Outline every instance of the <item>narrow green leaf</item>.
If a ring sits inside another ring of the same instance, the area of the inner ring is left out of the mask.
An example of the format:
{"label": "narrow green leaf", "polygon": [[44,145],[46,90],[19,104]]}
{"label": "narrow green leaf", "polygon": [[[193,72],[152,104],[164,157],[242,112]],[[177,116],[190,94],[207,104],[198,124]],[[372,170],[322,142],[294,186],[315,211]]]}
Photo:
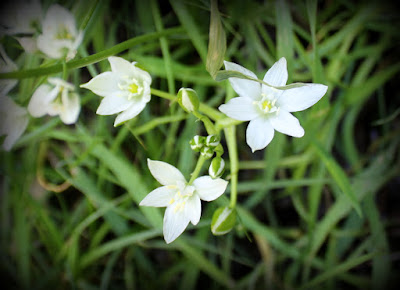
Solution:
{"label": "narrow green leaf", "polygon": [[312,143],[313,147],[315,148],[318,155],[324,163],[329,172],[339,187],[342,191],[349,199],[355,209],[360,216],[362,216],[362,213],[360,205],[355,193],[346,174],[343,170],[337,163],[333,157],[315,140]]}
{"label": "narrow green leaf", "polygon": [[208,51],[207,55],[206,68],[210,75],[215,79],[217,71],[220,69],[223,64],[223,62],[226,50],[226,37],[224,29],[221,20],[217,4],[217,0],[211,0],[211,10],[210,23],[209,38]]}

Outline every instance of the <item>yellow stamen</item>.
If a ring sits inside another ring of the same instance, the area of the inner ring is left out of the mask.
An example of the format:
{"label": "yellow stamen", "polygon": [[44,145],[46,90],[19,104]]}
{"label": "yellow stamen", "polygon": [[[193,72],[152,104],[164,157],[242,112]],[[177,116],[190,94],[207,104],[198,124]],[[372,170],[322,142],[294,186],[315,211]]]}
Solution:
{"label": "yellow stamen", "polygon": [[136,94],[138,91],[138,86],[136,84],[132,83],[133,84],[130,84],[128,88],[129,92],[133,93],[131,94]]}

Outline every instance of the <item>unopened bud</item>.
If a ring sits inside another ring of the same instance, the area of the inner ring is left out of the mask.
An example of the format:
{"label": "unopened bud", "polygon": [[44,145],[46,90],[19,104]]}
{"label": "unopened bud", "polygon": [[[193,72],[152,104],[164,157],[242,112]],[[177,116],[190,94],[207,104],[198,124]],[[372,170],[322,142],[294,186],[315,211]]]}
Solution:
{"label": "unopened bud", "polygon": [[193,137],[189,142],[190,145],[192,150],[193,150],[197,152],[201,152],[200,151],[204,146],[205,142],[205,138],[206,137],[197,135]]}
{"label": "unopened bud", "polygon": [[224,171],[225,164],[224,160],[220,157],[215,157],[211,162],[209,169],[209,175],[214,179],[221,177]]}
{"label": "unopened bud", "polygon": [[197,111],[199,107],[199,100],[197,94],[193,89],[187,88],[181,88],[178,93],[177,98],[178,96],[178,102],[180,105],[185,111],[191,113],[189,112]]}
{"label": "unopened bud", "polygon": [[203,148],[202,147],[200,152],[201,154],[202,155],[207,159],[211,158],[214,154],[214,150],[212,148],[205,146]]}
{"label": "unopened bud", "polygon": [[211,226],[211,230],[214,235],[223,235],[231,231],[234,226],[235,226],[236,222],[236,210],[229,207],[219,207],[214,213],[212,219]]}
{"label": "unopened bud", "polygon": [[206,145],[210,147],[213,147],[214,148],[220,144],[220,141],[218,136],[216,135],[209,135],[208,137],[207,135],[206,141]]}

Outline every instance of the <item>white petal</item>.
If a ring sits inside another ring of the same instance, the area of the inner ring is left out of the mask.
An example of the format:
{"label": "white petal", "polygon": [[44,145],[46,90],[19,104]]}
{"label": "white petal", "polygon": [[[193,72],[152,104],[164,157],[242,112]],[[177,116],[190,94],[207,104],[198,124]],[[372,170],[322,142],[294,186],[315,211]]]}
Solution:
{"label": "white petal", "polygon": [[29,121],[26,109],[18,105],[10,98],[6,96],[0,96],[0,135],[7,135],[2,145],[4,150],[9,151],[25,130],[27,126]]}
{"label": "white petal", "polygon": [[197,178],[193,183],[193,184],[196,188],[197,193],[201,199],[207,201],[211,201],[216,199],[223,194],[228,184],[228,182],[220,178],[214,179],[213,179],[209,176],[204,176]]}
{"label": "white petal", "polygon": [[121,74],[130,76],[134,74],[135,73],[134,69],[134,65],[128,61],[120,57],[118,57],[112,56],[108,58],[108,60],[110,64],[112,72],[120,73]]}
{"label": "white petal", "polygon": [[60,118],[64,124],[73,124],[77,121],[80,111],[80,100],[79,96],[75,93],[63,92],[63,104],[64,108],[65,109],[60,112]]}
{"label": "white petal", "polygon": [[189,219],[193,225],[197,225],[200,219],[201,213],[201,202],[199,196],[195,195],[194,195],[187,200],[184,208],[184,212],[186,219]]}
{"label": "white petal", "polygon": [[164,207],[168,206],[173,198],[177,191],[177,189],[170,186],[163,186],[158,188],[157,188],[149,193],[140,203],[139,205],[142,206],[163,207]]}
{"label": "white petal", "polygon": [[284,134],[295,137],[302,137],[304,134],[304,130],[301,126],[298,120],[298,119],[288,112],[284,111],[285,110],[280,110],[277,116],[276,116],[269,118],[269,120],[273,128],[278,131]]}
{"label": "white petal", "polygon": [[119,91],[120,93],[120,87],[119,89],[118,85],[121,81],[121,77],[119,74],[111,72],[105,72],[98,75],[91,80],[87,83],[81,85],[80,87],[85,88],[90,90],[94,93],[100,96],[105,97],[111,95],[117,95]]}
{"label": "white petal", "polygon": [[97,114],[102,115],[110,115],[118,113],[127,109],[132,105],[132,101],[131,101],[124,97],[120,96],[105,96],[107,97],[103,98],[96,112]]}
{"label": "white petal", "polygon": [[248,126],[246,132],[246,138],[247,144],[251,147],[253,154],[257,150],[263,149],[270,143],[274,136],[274,130],[272,126],[268,120],[264,118],[258,118],[251,121]]}
{"label": "white petal", "polygon": [[130,106],[124,111],[118,115],[114,123],[114,127],[115,127],[121,124],[126,121],[131,119],[137,116],[145,107],[147,103],[140,100],[137,102],[132,102]]}
{"label": "white petal", "polygon": [[[242,97],[247,97],[256,100],[260,99],[261,91],[261,84],[255,81],[237,78],[229,78],[231,85],[236,92]],[[226,71],[227,70],[237,71],[254,79],[258,79],[254,73],[247,69],[237,64],[230,62],[224,61]]]}
{"label": "white petal", "polygon": [[37,44],[37,40],[32,37],[16,37],[16,38],[19,43],[27,53],[36,53],[38,49]]}
{"label": "white petal", "polygon": [[264,77],[263,81],[273,86],[285,86],[288,78],[287,65],[286,59],[283,57],[273,65],[267,72]]}
{"label": "white petal", "polygon": [[253,100],[249,98],[245,97],[237,97],[230,100],[229,100],[227,104],[222,104],[224,105],[219,106],[219,110],[231,118],[238,120],[244,121],[248,121],[253,119],[257,117],[259,113],[258,112],[256,107],[253,103]]}
{"label": "white petal", "polygon": [[301,87],[285,90],[284,90],[278,101],[281,108],[289,112],[295,112],[304,110],[312,106],[320,100],[324,96],[326,92],[328,87],[324,85],[320,84],[308,84]]}
{"label": "white petal", "polygon": [[59,91],[60,90],[56,87],[52,89],[49,85],[45,84],[43,84],[38,87],[31,98],[31,99],[28,105],[28,112],[34,117],[41,117],[48,113],[48,109],[50,104],[54,99],[57,95]]}
{"label": "white petal", "polygon": [[186,228],[190,220],[186,218],[183,210],[179,210],[175,211],[173,206],[168,206],[165,212],[163,228],[164,238],[167,244],[171,243],[173,241],[180,235],[181,235]]}
{"label": "white petal", "polygon": [[171,165],[165,162],[147,159],[148,161],[148,166],[150,171],[153,176],[160,184],[165,185],[175,185],[178,183],[176,182],[186,183],[186,181],[184,177],[180,171],[178,169]]}

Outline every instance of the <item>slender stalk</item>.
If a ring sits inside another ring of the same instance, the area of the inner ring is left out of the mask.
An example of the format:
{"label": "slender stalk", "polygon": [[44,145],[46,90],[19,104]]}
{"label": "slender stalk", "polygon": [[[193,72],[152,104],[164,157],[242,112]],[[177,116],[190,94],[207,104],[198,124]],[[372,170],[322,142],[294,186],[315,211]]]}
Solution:
{"label": "slender stalk", "polygon": [[191,175],[190,181],[189,181],[188,185],[191,185],[193,182],[198,176],[199,175],[203,165],[206,159],[203,155],[200,155],[196,165],[195,169]]}
{"label": "slender stalk", "polygon": [[225,135],[229,154],[230,164],[230,172],[231,178],[230,183],[231,189],[230,202],[230,206],[231,208],[235,208],[237,200],[237,196],[238,176],[239,166],[238,153],[236,139],[236,127],[234,126],[230,126],[224,130]]}

